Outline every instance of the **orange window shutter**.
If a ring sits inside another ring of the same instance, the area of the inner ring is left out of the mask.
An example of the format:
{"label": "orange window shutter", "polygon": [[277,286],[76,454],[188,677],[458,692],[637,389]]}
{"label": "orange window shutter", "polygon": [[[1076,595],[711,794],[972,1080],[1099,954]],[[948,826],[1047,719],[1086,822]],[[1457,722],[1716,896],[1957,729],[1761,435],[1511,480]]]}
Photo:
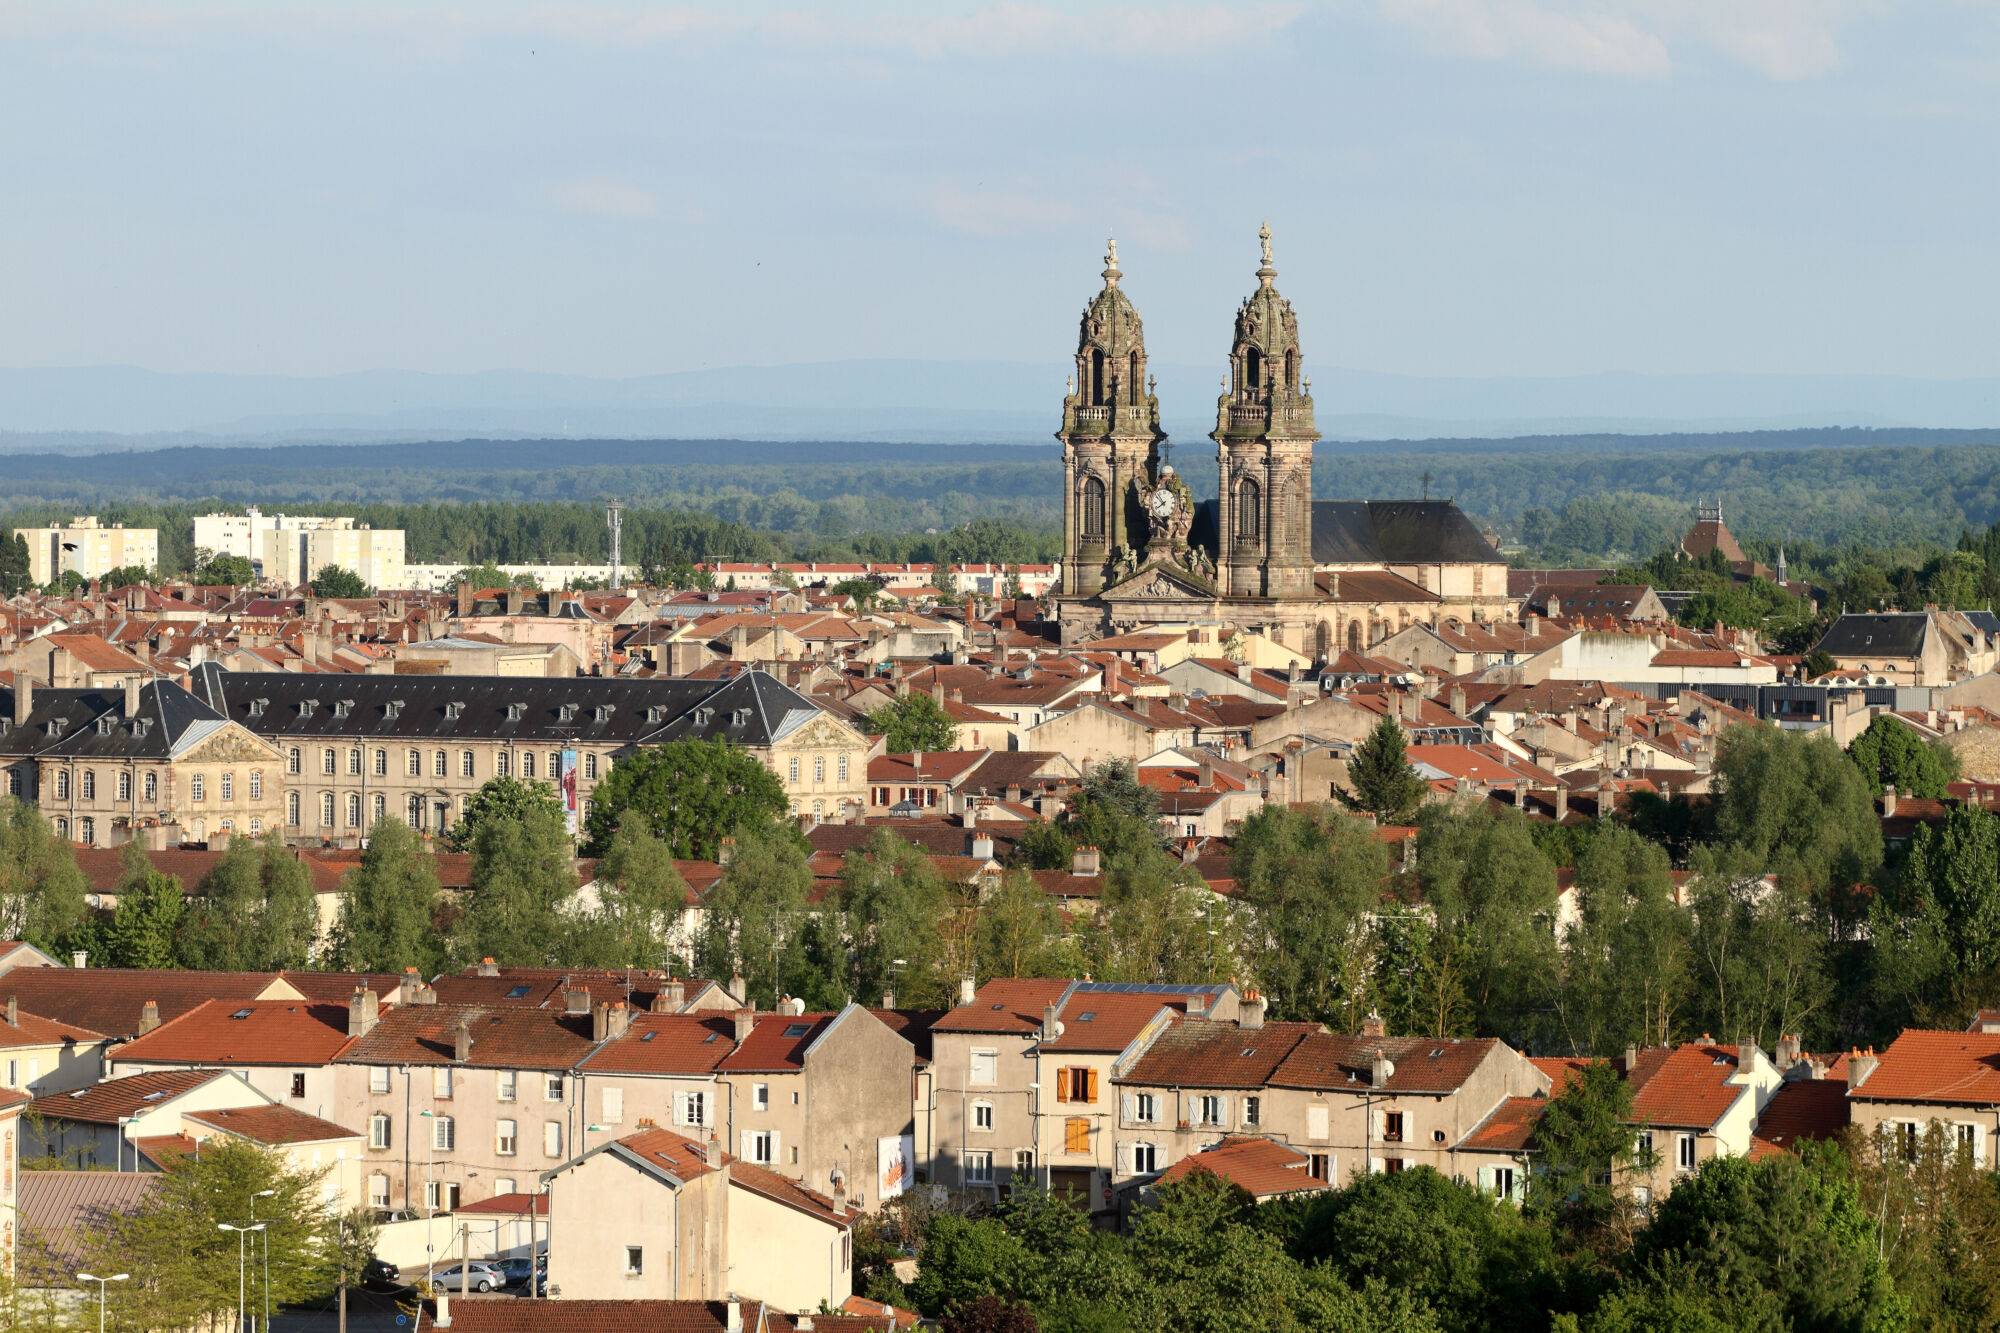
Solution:
{"label": "orange window shutter", "polygon": [[1084,1100],[1094,1104],[1098,1098],[1098,1071],[1094,1068],[1085,1070],[1085,1093]]}
{"label": "orange window shutter", "polygon": [[1066,1151],[1073,1154],[1084,1153],[1089,1150],[1089,1121],[1081,1118],[1071,1118],[1066,1123]]}
{"label": "orange window shutter", "polygon": [[1056,1085],[1056,1101],[1061,1102],[1069,1101],[1069,1070],[1065,1068],[1057,1070]]}

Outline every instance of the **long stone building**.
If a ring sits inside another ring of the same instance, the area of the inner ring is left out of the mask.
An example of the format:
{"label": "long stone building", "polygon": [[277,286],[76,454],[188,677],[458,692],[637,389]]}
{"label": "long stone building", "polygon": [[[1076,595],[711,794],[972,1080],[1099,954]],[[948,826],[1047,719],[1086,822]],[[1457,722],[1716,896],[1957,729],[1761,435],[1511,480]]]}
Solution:
{"label": "long stone building", "polygon": [[1294,308],[1277,290],[1269,226],[1262,229],[1257,285],[1236,314],[1215,431],[1220,494],[1199,502],[1169,463],[1141,320],[1123,285],[1114,242],[1106,256],[1102,289],[1085,309],[1059,437],[1064,447],[1064,559],[1060,617],[1066,643],[1153,624],[1214,625],[1262,633],[1324,661],[1343,649],[1360,650],[1415,623],[1433,623],[1446,616],[1493,618],[1511,614],[1504,559],[1452,502],[1314,500],[1313,448],[1319,437]]}

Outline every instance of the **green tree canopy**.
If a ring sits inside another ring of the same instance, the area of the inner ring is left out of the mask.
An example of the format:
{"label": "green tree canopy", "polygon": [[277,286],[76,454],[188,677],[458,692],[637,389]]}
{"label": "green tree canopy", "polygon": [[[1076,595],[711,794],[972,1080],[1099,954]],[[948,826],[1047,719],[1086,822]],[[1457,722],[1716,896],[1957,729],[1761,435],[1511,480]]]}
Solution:
{"label": "green tree canopy", "polygon": [[670,848],[653,833],[643,813],[628,810],[599,865],[600,921],[607,928],[610,956],[591,960],[601,966],[669,968],[679,961],[673,927],[687,901],[688,887],[676,866]]}
{"label": "green tree canopy", "polygon": [[[1558,969],[1554,929],[1558,893],[1554,870],[1533,839],[1526,817],[1484,802],[1471,807],[1429,806],[1420,815],[1416,862],[1424,900],[1434,916],[1436,935],[1434,966],[1464,991],[1470,1006],[1472,1028],[1527,1046],[1543,1025]],[[1464,1035],[1461,1030],[1447,1029],[1429,1035]]]}
{"label": "green tree canopy", "polygon": [[1275,1013],[1285,1018],[1333,1023],[1339,1030],[1354,1031],[1370,1000],[1358,971],[1367,916],[1381,906],[1390,870],[1387,850],[1368,823],[1326,805],[1303,811],[1272,804],[1261,809],[1244,822],[1234,842],[1233,865],[1238,898],[1255,916],[1256,928],[1247,934],[1245,963],[1268,993]]}
{"label": "green tree canopy", "polygon": [[620,759],[594,790],[588,819],[586,854],[602,856],[626,810],[637,810],[649,820],[653,833],[665,842],[677,859],[715,859],[722,837],[743,835],[775,820],[789,810],[789,800],[777,776],[742,748],[721,740],[676,740]]}
{"label": "green tree canopy", "polygon": [[0,794],[0,929],[6,937],[25,940],[60,957],[77,948],[89,948],[91,935],[86,882],[68,845],[58,838],[48,820],[33,806]]}
{"label": "green tree canopy", "polygon": [[243,587],[256,581],[256,568],[251,560],[243,556],[197,549],[195,562],[188,571],[189,581],[204,585],[225,585],[233,587]]}
{"label": "green tree canopy", "polygon": [[1529,1208],[1535,1215],[1550,1219],[1571,1236],[1588,1237],[1599,1233],[1612,1222],[1620,1205],[1617,1177],[1631,1167],[1635,1139],[1631,1126],[1633,1086],[1605,1059],[1586,1064],[1548,1103],[1534,1133],[1539,1168],[1530,1180]]}
{"label": "green tree canopy", "polygon": [[471,842],[470,894],[456,933],[459,956],[470,958],[492,957],[502,966],[548,966],[565,964],[570,910],[578,889],[572,845],[559,812],[530,807],[514,818],[483,821]]}
{"label": "green tree canopy", "polygon": [[893,753],[930,752],[946,751],[956,748],[956,729],[948,714],[931,694],[914,691],[898,697],[865,717],[864,726],[869,734],[883,736],[886,751]]}
{"label": "green tree canopy", "polygon": [[360,865],[343,880],[340,912],[331,938],[334,964],[348,970],[399,974],[412,965],[425,977],[435,975],[445,964],[444,948],[436,924],[442,893],[432,857],[424,853],[413,830],[392,816],[375,820]]}
{"label": "green tree canopy", "polygon": [[808,988],[808,962],[802,934],[812,876],[802,839],[788,826],[769,822],[744,826],[738,834],[730,864],[704,900],[703,929],[696,942],[696,969],[704,976],[720,979],[740,973],[751,996],[772,1007],[783,992],[796,994]]}
{"label": "green tree canopy", "polygon": [[843,863],[838,902],[848,946],[847,993],[871,998],[892,990],[902,1004],[918,1007],[950,1007],[960,969],[947,954],[947,933],[939,928],[949,912],[965,908],[936,871],[928,855],[885,828],[876,831],[865,845],[849,853]]}
{"label": "green tree canopy", "polygon": [[1957,752],[1940,743],[1927,741],[1912,728],[1889,713],[1878,714],[1848,748],[1848,755],[1868,784],[1872,794],[1894,786],[1902,795],[1933,799],[1943,797],[1949,784],[1960,776]]}
{"label": "green tree canopy", "polygon": [[469,852],[480,828],[489,822],[521,819],[531,810],[552,814],[560,821],[565,815],[560,796],[553,785],[547,782],[497,775],[483,783],[468,800],[461,818],[444,832],[442,841],[450,851]]}
{"label": "green tree canopy", "polygon": [[25,538],[18,534],[9,534],[0,538],[0,597],[10,598],[16,596],[32,587],[31,560]]}
{"label": "green tree canopy", "polygon": [[184,891],[179,879],[156,870],[136,841],[130,841],[121,849],[121,871],[117,889],[117,906],[102,931],[103,966],[157,969],[171,967],[177,962],[178,934],[185,912]]}
{"label": "green tree canopy", "polygon": [[1725,730],[1717,745],[1714,806],[1716,834],[1789,884],[1810,890],[1837,907],[1851,887],[1868,881],[1882,861],[1882,840],[1870,782],[1825,735],[1808,736],[1772,727],[1739,725]]}
{"label": "green tree canopy", "polygon": [[274,831],[261,839],[233,838],[224,854],[197,886],[181,932],[183,965],[196,968],[235,971],[303,968],[312,958],[318,930],[317,902],[309,869]]}
{"label": "green tree canopy", "polygon": [[326,565],[317,571],[308,583],[314,596],[325,598],[356,598],[368,596],[369,590],[358,573],[340,566]]}
{"label": "green tree canopy", "polygon": [[1412,819],[1428,788],[1408,763],[1404,733],[1395,719],[1385,716],[1355,750],[1349,763],[1348,776],[1355,806],[1376,816],[1383,823],[1402,824]]}

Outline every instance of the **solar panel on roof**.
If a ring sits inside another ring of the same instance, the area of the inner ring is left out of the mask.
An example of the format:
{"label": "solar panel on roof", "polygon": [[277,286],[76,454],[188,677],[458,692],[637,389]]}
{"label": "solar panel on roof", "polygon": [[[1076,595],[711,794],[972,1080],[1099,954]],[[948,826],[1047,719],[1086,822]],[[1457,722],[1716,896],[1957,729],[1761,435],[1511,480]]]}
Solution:
{"label": "solar panel on roof", "polygon": [[508,999],[518,999],[525,998],[529,993],[530,988],[526,985],[517,985],[508,992]]}

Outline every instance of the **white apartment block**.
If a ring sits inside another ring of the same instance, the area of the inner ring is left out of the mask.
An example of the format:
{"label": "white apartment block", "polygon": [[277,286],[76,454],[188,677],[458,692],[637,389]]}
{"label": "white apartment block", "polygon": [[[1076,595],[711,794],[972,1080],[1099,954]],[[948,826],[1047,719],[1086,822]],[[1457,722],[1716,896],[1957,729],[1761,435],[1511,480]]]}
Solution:
{"label": "white apartment block", "polygon": [[132,566],[155,570],[159,558],[157,529],[102,524],[95,516],[77,516],[64,526],[12,529],[27,543],[31,576],[37,584],[53,583],[67,570],[87,579],[95,579],[111,569]]}
{"label": "white apartment block", "polygon": [[354,571],[369,588],[403,588],[406,584],[404,530],[352,526],[352,520],[338,520],[342,526],[295,529],[283,528],[264,534],[260,572],[263,577],[291,587],[309,581],[318,571],[330,565]]}
{"label": "white apartment block", "polygon": [[[511,579],[525,576],[539,589],[560,589],[584,581],[608,582],[611,573],[609,564],[498,564],[499,571]],[[395,585],[398,589],[441,591],[452,585],[467,563],[407,564],[403,567],[403,582]],[[626,574],[637,577],[633,566],[626,566]],[[393,585],[373,584],[377,589]]]}

